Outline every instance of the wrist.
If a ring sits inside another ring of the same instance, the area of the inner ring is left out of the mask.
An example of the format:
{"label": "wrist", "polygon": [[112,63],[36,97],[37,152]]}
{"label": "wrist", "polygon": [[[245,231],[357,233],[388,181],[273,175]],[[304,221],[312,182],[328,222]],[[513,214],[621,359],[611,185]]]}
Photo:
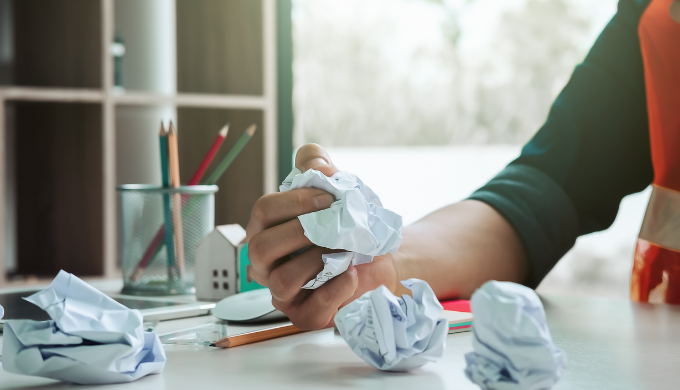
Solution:
{"label": "wrist", "polygon": [[392,266],[394,270],[392,274],[393,278],[390,289],[395,296],[400,296],[406,294],[410,295],[410,291],[400,283],[400,282],[409,278],[408,273],[406,269],[406,260],[403,252],[400,247],[400,250],[397,250],[394,254],[390,254]]}

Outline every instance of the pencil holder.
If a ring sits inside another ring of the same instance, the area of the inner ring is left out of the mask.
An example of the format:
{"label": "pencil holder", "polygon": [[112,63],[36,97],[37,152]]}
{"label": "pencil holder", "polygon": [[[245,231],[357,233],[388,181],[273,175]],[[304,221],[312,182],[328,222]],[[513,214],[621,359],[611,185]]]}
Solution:
{"label": "pencil holder", "polygon": [[116,188],[121,197],[122,233],[121,247],[119,252],[122,256],[122,268],[124,281],[123,294],[140,295],[170,295],[191,294],[195,293],[194,282],[195,256],[198,243],[214,229],[214,193],[218,191],[218,186],[187,186],[174,189],[148,185],[124,185]]}

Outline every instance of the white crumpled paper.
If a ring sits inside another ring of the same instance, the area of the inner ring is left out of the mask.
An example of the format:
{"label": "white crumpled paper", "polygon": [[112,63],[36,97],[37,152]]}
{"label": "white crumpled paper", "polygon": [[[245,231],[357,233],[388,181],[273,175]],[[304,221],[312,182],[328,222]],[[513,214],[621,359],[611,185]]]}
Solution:
{"label": "white crumpled paper", "polygon": [[134,381],[146,375],[162,372],[165,365],[166,357],[157,334],[143,332],[141,312],[125,307],[71,274],[61,271],[49,287],[25,299],[46,311],[52,320],[48,321],[10,320],[5,323],[2,359],[2,366],[7,371],[19,374],[39,376],[81,384],[104,384]]}
{"label": "white crumpled paper", "polygon": [[433,362],[442,357],[448,330],[448,321],[440,318],[443,309],[429,285],[424,281],[417,279],[408,279],[400,283],[411,290],[412,296],[404,295],[400,298],[393,295],[384,285],[366,293],[340,310],[335,317],[335,323],[341,335],[356,354],[368,363],[381,370],[400,371],[415,369],[429,362]]}
{"label": "white crumpled paper", "polygon": [[472,295],[471,305],[475,320],[473,326],[473,352],[466,354],[467,367],[464,372],[468,378],[485,390],[540,390],[552,388],[561,376],[566,366],[566,357],[564,352],[553,344],[546,321],[544,310],[540,299],[532,289],[514,283],[491,281],[486,283]]}
{"label": "white crumpled paper", "polygon": [[396,252],[401,243],[402,219],[398,214],[384,208],[377,195],[355,175],[348,172],[339,171],[331,177],[327,177],[321,172],[311,169],[303,173],[295,167],[280,186],[280,192],[311,187],[327,191],[337,199],[328,209],[302,215],[298,217],[309,240],[317,246],[333,249],[342,249],[353,253],[349,255],[337,254],[323,255],[324,269],[302,288],[313,289],[345,271],[349,266],[372,262],[372,257]]}

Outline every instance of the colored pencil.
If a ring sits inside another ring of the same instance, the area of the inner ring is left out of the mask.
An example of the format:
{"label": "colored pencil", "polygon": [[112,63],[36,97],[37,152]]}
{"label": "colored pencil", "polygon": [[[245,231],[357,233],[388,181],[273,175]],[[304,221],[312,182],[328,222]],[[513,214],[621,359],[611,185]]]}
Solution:
{"label": "colored pencil", "polygon": [[229,129],[229,123],[220,130],[211,147],[191,179],[187,185],[197,185],[212,160],[226,137]]}
{"label": "colored pencil", "polygon": [[[229,166],[242,150],[255,133],[256,129],[256,125],[250,125],[227,153],[212,173],[209,178],[204,181],[203,185],[214,185],[224,173]],[[142,275],[149,262],[159,253],[159,248],[162,244],[162,238],[165,233],[165,227],[161,226],[152,240],[138,264],[137,269],[133,275]],[[188,206],[183,209],[183,214],[190,214],[195,208],[197,203],[188,202]]]}
{"label": "colored pencil", "polygon": [[[168,162],[168,154],[167,133],[162,122],[160,123],[159,139],[160,160],[161,170],[161,180],[163,188],[169,188],[170,182]],[[170,198],[169,194],[163,194],[164,232],[170,232],[170,235],[165,234],[166,246],[168,249],[168,262],[174,259],[174,249],[173,245],[166,245],[172,242],[172,222],[171,215]],[[144,263],[144,267],[137,267],[130,277],[134,282],[138,281],[141,277],[148,261],[154,255],[164,235],[157,235],[153,236],[152,243],[143,254],[142,259],[148,259]],[[169,277],[171,272],[169,269]]]}
{"label": "colored pencil", "polygon": [[214,185],[224,173],[250,140],[253,136],[256,130],[256,125],[253,124],[247,128],[228,152],[205,181],[204,185]]}
{"label": "colored pencil", "polygon": [[[177,193],[171,195],[172,201],[173,234],[175,242],[175,264],[179,272],[180,277],[184,275],[184,255],[182,219],[182,199],[181,194]],[[180,187],[180,179],[179,164],[178,147],[177,132],[175,126],[170,121],[168,135],[168,142],[170,179],[171,187],[176,189]]]}
{"label": "colored pencil", "polygon": [[[168,245],[173,243],[172,220],[170,211],[170,199],[169,195],[164,195],[164,203],[167,197],[168,204],[168,208],[165,212],[165,217],[169,219],[165,223],[157,232],[148,246],[140,260],[137,267],[131,276],[131,280],[138,281],[141,277],[151,260],[155,257],[162,247],[164,236],[165,240],[164,243],[167,249],[169,266],[174,267],[174,245]],[[226,137],[229,127],[228,123],[219,132],[213,144],[194,174],[188,185],[197,185],[211,161]],[[163,188],[170,188],[170,179],[168,161],[167,133],[161,124],[163,134],[160,137],[162,178]],[[184,205],[189,197],[183,197],[182,201]]]}
{"label": "colored pencil", "polygon": [[224,337],[210,345],[213,346],[223,348],[229,348],[246,344],[262,341],[293,334],[304,332],[304,330],[298,328],[291,324],[288,324],[266,329],[258,330],[232,336]]}
{"label": "colored pencil", "polygon": [[[164,228],[165,226],[164,238],[166,246],[166,252],[168,268],[168,278],[172,280],[175,258],[175,254],[173,242],[173,227],[171,201],[170,195],[166,193],[163,195],[164,211]],[[162,184],[163,188],[170,188],[169,152],[168,141],[168,132],[163,129],[161,122],[161,127],[162,133],[160,134],[159,141],[161,161],[161,170]],[[159,246],[160,242],[155,245]]]}

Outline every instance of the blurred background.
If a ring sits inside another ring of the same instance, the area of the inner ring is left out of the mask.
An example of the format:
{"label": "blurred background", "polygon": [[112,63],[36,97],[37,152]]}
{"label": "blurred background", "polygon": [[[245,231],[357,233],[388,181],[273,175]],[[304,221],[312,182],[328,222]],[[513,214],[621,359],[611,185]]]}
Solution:
{"label": "blurred background", "polygon": [[[294,149],[311,141],[327,147],[338,166],[358,174],[380,195],[386,206],[402,214],[407,224],[440,207],[465,198],[509,163],[545,120],[551,103],[616,9],[616,0],[173,0],[0,0],[0,183],[0,284],[20,283],[67,269],[76,274],[111,277],[119,274],[118,205],[114,187],[128,183],[160,183],[157,143],[158,122],[171,119],[179,126],[181,175],[187,178],[224,122],[233,124],[226,144],[232,143],[250,122],[259,126],[252,143],[220,182],[216,202],[216,224],[245,223],[256,198],[274,190],[290,169]],[[539,287],[541,291],[627,299],[633,249],[649,192],[624,198],[618,218],[610,230],[583,236]]]}
{"label": "blurred background", "polygon": [[[514,158],[545,120],[551,104],[616,10],[618,0],[344,0],[293,0],[295,145],[314,141],[328,148],[337,166],[357,173],[380,194],[387,207],[397,210],[408,224],[440,207],[462,199],[489,180]],[[617,220],[610,229],[583,237],[541,284],[540,291],[627,299],[634,247],[650,191],[624,198]]]}

